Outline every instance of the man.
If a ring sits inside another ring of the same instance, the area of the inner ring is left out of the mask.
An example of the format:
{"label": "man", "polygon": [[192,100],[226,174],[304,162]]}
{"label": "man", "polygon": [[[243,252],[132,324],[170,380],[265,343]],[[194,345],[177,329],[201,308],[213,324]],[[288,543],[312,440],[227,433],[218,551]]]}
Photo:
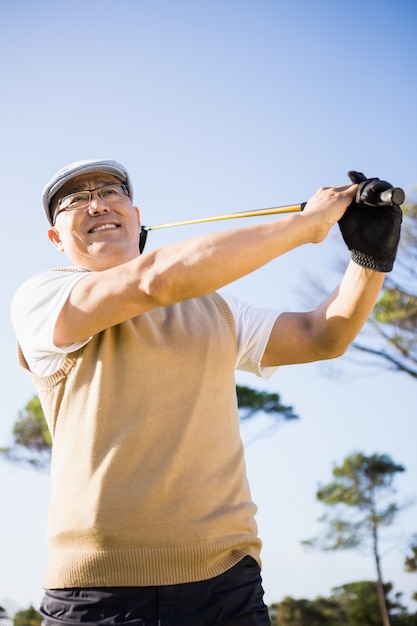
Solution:
{"label": "man", "polygon": [[[41,607],[45,626],[73,623],[194,626],[269,625],[260,576],[260,543],[254,518],[256,510],[249,493],[238,424],[234,372],[237,367],[267,378],[277,366],[333,358],[343,354],[370,315],[387,271],[392,268],[400,232],[401,212],[398,207],[381,208],[376,215],[353,201],[359,185],[322,188],[310,199],[303,212],[271,222],[206,235],[140,254],[138,248],[141,225],[139,209],[133,204],[132,182],[124,166],[115,161],[79,161],[59,171],[46,185],[43,196],[50,242],[71,259],[74,266],[39,274],[20,287],[13,300],[12,315],[20,347],[20,359],[37,388],[53,439],[51,472],[52,492],[48,531],[51,550],[45,581],[46,592]],[[321,242],[338,220],[353,257],[339,286],[315,311],[300,313],[262,310],[218,293],[219,289],[300,245]],[[378,193],[379,183],[371,182],[371,193]]]}

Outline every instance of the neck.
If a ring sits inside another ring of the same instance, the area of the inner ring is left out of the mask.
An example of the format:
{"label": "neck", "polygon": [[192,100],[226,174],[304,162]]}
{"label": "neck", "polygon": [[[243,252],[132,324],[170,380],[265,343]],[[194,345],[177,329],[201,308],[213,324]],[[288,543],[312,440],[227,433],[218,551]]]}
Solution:
{"label": "neck", "polygon": [[76,266],[91,271],[104,271],[128,262],[136,258],[140,255],[138,247],[129,253],[125,251],[123,253],[105,254],[83,254],[71,256],[69,258]]}

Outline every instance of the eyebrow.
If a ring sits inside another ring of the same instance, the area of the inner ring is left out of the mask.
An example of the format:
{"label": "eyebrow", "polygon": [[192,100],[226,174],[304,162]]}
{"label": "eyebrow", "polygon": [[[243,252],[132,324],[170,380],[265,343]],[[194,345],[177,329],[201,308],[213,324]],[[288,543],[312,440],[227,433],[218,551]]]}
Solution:
{"label": "eyebrow", "polygon": [[[68,195],[82,191],[87,191],[91,190],[87,187],[82,187],[88,183],[85,183],[74,181],[74,186],[69,187],[69,191],[68,189],[63,196],[58,191],[57,193],[58,199],[59,199]],[[110,184],[123,184],[121,180],[115,178],[117,177],[107,178],[96,178],[92,177],[91,180],[95,182],[93,182],[94,187],[91,189],[95,189],[98,186]]]}

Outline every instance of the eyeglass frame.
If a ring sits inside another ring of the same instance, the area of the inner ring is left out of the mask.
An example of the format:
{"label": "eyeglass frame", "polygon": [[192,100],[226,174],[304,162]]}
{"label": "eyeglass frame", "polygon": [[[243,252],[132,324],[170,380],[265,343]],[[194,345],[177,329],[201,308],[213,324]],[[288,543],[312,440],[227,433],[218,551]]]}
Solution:
{"label": "eyeglass frame", "polygon": [[[64,196],[58,200],[56,209],[53,216],[52,225],[55,226],[57,216],[61,213],[71,211],[75,211],[79,210],[84,209],[89,206],[92,200],[92,193],[96,192],[101,200],[107,204],[109,204],[107,200],[100,195],[100,190],[106,187],[114,186],[119,187],[123,190],[124,195],[130,198],[130,197],[127,185],[121,182],[120,183],[114,182],[110,182],[93,189],[81,190],[77,192],[73,192]],[[59,208],[63,200],[71,196],[76,195],[83,193],[89,193],[89,198],[88,202],[84,205],[73,208]]]}

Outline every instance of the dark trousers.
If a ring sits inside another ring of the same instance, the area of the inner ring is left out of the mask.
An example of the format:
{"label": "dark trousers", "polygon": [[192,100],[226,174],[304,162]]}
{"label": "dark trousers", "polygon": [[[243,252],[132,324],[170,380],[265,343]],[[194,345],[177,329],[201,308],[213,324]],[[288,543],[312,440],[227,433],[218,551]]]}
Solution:
{"label": "dark trousers", "polygon": [[86,626],[106,625],[111,626],[123,625],[128,626],[270,626],[267,608],[263,601],[263,592],[260,571],[256,562],[250,557],[245,557],[242,561],[226,572],[212,579],[191,583],[153,587],[125,587],[46,590],[40,609],[43,619],[42,626],[59,626],[63,624],[82,624]]}

